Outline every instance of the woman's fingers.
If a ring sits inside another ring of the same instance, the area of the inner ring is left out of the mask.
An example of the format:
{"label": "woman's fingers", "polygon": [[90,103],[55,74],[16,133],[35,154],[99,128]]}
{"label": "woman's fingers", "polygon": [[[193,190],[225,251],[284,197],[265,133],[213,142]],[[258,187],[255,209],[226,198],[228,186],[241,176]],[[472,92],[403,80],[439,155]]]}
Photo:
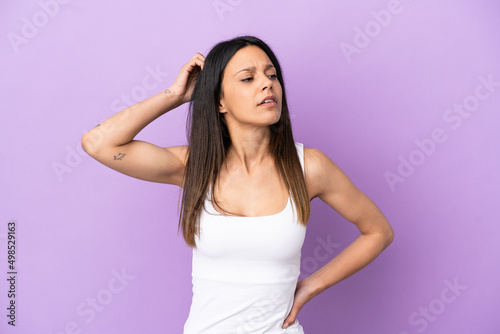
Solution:
{"label": "woman's fingers", "polygon": [[204,66],[205,57],[200,53],[196,53],[186,64],[182,66],[178,76],[171,87],[171,90],[174,90],[178,95],[182,96],[183,103],[189,101],[191,97],[192,91],[198,75],[199,69],[203,70]]}
{"label": "woman's fingers", "polygon": [[203,71],[203,69],[205,58],[202,54],[198,53],[196,53],[192,58],[190,62],[190,63],[194,62],[195,65],[198,65]]}
{"label": "woman's fingers", "polygon": [[197,52],[193,57],[194,58],[198,58],[204,61],[205,59],[205,55],[204,57],[201,53]]}
{"label": "woman's fingers", "polygon": [[311,289],[308,285],[305,280],[302,280],[297,283],[297,286],[294,295],[294,299],[291,310],[285,319],[283,323],[282,328],[286,329],[289,326],[295,322],[298,314],[302,308],[307,302],[313,298],[313,294]]}

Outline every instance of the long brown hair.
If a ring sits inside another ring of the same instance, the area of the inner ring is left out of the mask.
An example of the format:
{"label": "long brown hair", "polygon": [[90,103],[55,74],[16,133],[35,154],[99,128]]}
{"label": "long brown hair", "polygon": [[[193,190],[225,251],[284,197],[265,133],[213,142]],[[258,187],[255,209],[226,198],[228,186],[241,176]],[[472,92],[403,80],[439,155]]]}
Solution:
{"label": "long brown hair", "polygon": [[[275,67],[277,76],[282,88],[282,110],[280,120],[274,124],[270,125],[271,135],[269,147],[269,153],[273,156],[276,168],[290,191],[297,208],[298,219],[301,224],[306,225],[310,215],[310,205],[303,172],[298,156],[292,131],[283,78],[278,60],[268,45],[258,38],[253,36],[241,36],[233,39],[221,42],[215,45],[205,58],[204,70],[199,72],[196,84],[190,101],[186,131],[188,135],[188,156],[185,169],[181,211],[179,218],[179,229],[182,229],[184,239],[189,246],[196,247],[195,235],[199,236],[200,230],[199,220],[209,186],[213,189],[231,143],[231,139],[223,116],[219,111],[219,99],[221,92],[222,75],[227,64],[237,51],[249,45],[254,45],[262,49],[268,56]],[[211,199],[217,205],[212,191]]]}

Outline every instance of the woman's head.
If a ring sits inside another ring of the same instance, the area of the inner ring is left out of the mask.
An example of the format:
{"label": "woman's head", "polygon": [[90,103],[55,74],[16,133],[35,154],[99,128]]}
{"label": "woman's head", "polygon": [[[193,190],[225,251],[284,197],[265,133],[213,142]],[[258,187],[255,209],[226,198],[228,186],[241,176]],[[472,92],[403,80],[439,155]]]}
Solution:
{"label": "woman's head", "polygon": [[[257,126],[269,131],[269,126],[278,122],[281,115],[282,91],[281,84],[278,79],[275,67],[265,52],[260,48],[254,45],[250,45],[238,50],[227,64],[223,73],[220,88],[220,93],[219,112],[222,113],[230,134],[236,131],[241,131],[245,127],[252,127]],[[263,101],[274,99],[274,102],[262,103]]]}
{"label": "woman's head", "polygon": [[[188,122],[192,134],[196,122],[200,121],[206,125],[210,124],[210,129],[217,129],[226,148],[230,147],[230,135],[227,122],[238,123],[247,123],[257,125],[267,125],[272,132],[281,132],[286,126],[290,127],[290,118],[286,98],[282,71],[277,58],[268,45],[259,38],[252,36],[241,36],[216,44],[206,56],[204,64],[204,70],[200,72],[192,96],[190,108],[190,122]],[[257,106],[263,99],[273,94],[277,100],[275,106]],[[252,71],[240,71],[249,67]]]}

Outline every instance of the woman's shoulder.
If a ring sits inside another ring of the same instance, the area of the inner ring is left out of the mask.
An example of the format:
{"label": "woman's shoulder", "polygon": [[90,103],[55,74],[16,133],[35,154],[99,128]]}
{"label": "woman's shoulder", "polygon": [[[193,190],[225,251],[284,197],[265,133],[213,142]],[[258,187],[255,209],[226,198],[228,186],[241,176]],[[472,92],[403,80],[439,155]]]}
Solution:
{"label": "woman's shoulder", "polygon": [[327,166],[329,162],[333,162],[327,155],[320,150],[316,148],[312,147],[306,147],[304,144],[303,148],[303,152],[305,165],[306,173],[312,176],[317,175],[320,171]]}
{"label": "woman's shoulder", "polygon": [[329,156],[324,153],[320,150],[316,148],[312,147],[306,147],[305,144],[301,143],[296,143],[296,145],[302,146],[302,150],[306,163],[308,163],[310,168],[316,168],[320,167],[326,163],[331,162],[332,162]]}
{"label": "woman's shoulder", "polygon": [[312,197],[315,197],[324,191],[324,187],[330,184],[332,180],[338,179],[343,173],[341,169],[335,164],[329,156],[317,148],[311,147],[306,147],[305,144],[303,150],[304,154],[305,174],[307,186],[311,193]]}

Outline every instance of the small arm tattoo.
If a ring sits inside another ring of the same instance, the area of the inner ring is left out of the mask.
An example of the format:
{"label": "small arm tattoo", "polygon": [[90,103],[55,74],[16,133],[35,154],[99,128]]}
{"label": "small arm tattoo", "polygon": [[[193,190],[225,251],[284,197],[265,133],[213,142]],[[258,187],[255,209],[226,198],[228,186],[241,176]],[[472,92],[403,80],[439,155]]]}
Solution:
{"label": "small arm tattoo", "polygon": [[96,127],[97,127],[101,125],[101,123],[100,123],[95,126]]}
{"label": "small arm tattoo", "polygon": [[168,88],[163,92],[166,94],[171,94],[171,92]]}
{"label": "small arm tattoo", "polygon": [[119,155],[114,156],[114,160],[122,160],[122,158],[127,154],[119,153],[117,154]]}

